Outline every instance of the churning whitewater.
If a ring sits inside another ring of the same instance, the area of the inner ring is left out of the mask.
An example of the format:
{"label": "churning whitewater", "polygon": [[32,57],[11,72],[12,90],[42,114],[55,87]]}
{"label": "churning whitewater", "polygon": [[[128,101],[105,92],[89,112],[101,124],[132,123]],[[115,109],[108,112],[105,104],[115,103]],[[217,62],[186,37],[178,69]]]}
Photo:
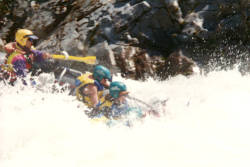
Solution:
{"label": "churning whitewater", "polygon": [[25,87],[19,84],[15,87],[7,86],[0,82],[0,167],[7,167],[82,167],[98,167],[102,166],[113,167],[129,167],[133,166],[152,167],[221,167],[250,166],[250,101],[250,77],[241,75],[237,70],[227,71],[210,72],[207,76],[196,75],[189,78],[178,76],[162,82],[150,79],[146,82],[127,80],[115,75],[114,80],[119,80],[126,83],[131,96],[138,98],[150,105],[154,105],[158,101],[167,100],[165,106],[156,105],[157,109],[163,111],[160,118],[148,117],[144,120],[136,123],[133,127],[121,126],[109,127],[99,122],[93,122],[82,112],[86,107],[66,92],[52,93],[53,77],[49,74],[41,75],[38,79],[38,86],[34,88],[30,87]]}

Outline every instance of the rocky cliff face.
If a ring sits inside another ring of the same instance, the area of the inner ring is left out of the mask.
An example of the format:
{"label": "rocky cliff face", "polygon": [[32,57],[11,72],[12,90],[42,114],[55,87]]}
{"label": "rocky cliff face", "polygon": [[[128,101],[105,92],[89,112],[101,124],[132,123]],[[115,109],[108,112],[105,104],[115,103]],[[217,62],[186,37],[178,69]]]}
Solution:
{"label": "rocky cliff face", "polygon": [[[122,73],[122,76],[137,79],[145,79],[150,76],[163,79],[180,74],[189,75],[195,72],[193,68],[199,66],[205,70],[209,70],[217,68],[230,68],[239,62],[243,62],[241,66],[242,72],[249,71],[250,31],[250,2],[246,0],[135,0],[41,0],[33,1],[13,0],[0,4],[3,9],[0,24],[0,35],[4,43],[14,40],[14,33],[19,28],[26,28],[32,30],[40,38],[37,48],[52,53],[59,53],[64,50],[70,54],[83,56],[88,55],[95,55],[100,63],[112,68],[114,72],[118,71]],[[92,67],[79,63],[69,63],[71,67],[83,71]]]}

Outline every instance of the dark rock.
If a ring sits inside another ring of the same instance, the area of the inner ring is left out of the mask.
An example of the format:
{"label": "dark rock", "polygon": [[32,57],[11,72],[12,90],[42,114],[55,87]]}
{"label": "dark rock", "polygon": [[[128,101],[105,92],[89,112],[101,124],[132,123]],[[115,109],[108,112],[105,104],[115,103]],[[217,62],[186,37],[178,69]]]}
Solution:
{"label": "dark rock", "polygon": [[177,51],[176,51],[170,54],[169,56],[163,64],[157,68],[157,72],[160,77],[162,80],[166,79],[170,77],[173,77],[177,75],[182,75],[187,76],[191,75],[195,73],[199,73],[200,72],[199,68],[195,62],[191,59],[185,56],[181,50]]}
{"label": "dark rock", "polygon": [[[232,67],[241,61],[250,61],[245,58],[249,57],[250,21],[249,22],[250,11],[249,0],[187,0],[183,1],[173,0],[76,0],[46,0],[28,1],[14,0],[5,4],[0,2],[0,5],[3,5],[0,18],[0,36],[3,41],[9,42],[14,40],[15,31],[19,28],[27,28],[33,31],[40,39],[37,48],[51,53],[60,53],[65,50],[71,55],[80,56],[95,55],[100,63],[112,68],[116,72],[121,72],[124,77],[144,80],[149,76],[163,79],[180,74],[188,75],[193,73],[192,68],[198,64],[203,68],[210,66]],[[91,69],[93,67],[83,63],[73,62],[60,62],[60,65],[70,67],[82,71]],[[248,64],[241,67],[246,73]],[[183,50],[187,51],[188,55],[177,50]],[[10,8],[4,8],[6,4],[10,5]]]}

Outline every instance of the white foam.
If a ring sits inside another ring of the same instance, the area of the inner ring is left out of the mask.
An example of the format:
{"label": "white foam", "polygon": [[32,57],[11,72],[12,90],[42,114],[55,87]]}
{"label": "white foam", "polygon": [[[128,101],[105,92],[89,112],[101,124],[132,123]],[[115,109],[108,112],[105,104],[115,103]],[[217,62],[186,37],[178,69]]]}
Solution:
{"label": "white foam", "polygon": [[114,77],[114,80],[124,81],[133,96],[150,104],[156,99],[161,100],[168,99],[165,109],[167,114],[160,119],[148,118],[142,123],[138,123],[132,128],[122,126],[110,128],[102,124],[91,122],[83,113],[84,105],[65,93],[53,94],[49,92],[40,92],[33,88],[7,87],[0,84],[0,167],[32,166],[41,167],[69,166],[80,167],[115,166],[126,167],[130,166],[159,167],[220,167],[250,166],[249,158],[250,152],[249,118],[250,80],[249,76],[241,76],[236,70],[228,71],[213,72],[205,76],[196,75],[189,78],[178,76],[167,81],[161,82],[150,79],[146,82],[126,80],[118,76]]}

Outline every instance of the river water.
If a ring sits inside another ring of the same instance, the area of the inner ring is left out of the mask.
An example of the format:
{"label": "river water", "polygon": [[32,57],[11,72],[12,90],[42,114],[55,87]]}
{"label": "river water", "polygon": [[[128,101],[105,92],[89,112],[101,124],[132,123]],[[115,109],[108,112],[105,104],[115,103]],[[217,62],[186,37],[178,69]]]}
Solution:
{"label": "river water", "polygon": [[145,82],[127,80],[115,75],[114,80],[122,81],[126,83],[131,96],[135,97],[150,105],[154,105],[158,101],[167,100],[165,105],[158,105],[157,109],[162,113],[160,118],[148,117],[141,122],[135,123],[133,127],[121,126],[108,127],[104,124],[91,121],[83,112],[85,106],[79,102],[72,96],[68,96],[67,92],[57,93],[50,93],[54,78],[49,74],[44,74],[39,79],[40,86],[36,88],[26,87],[19,84],[15,87],[7,86],[0,82],[0,167],[9,167],[98,167],[102,166],[113,167],[129,167],[133,166],[152,167],[220,167],[250,166],[250,101],[250,77],[242,75],[236,70],[211,72],[206,75],[195,75],[189,78],[178,76],[162,82],[151,79]]}

